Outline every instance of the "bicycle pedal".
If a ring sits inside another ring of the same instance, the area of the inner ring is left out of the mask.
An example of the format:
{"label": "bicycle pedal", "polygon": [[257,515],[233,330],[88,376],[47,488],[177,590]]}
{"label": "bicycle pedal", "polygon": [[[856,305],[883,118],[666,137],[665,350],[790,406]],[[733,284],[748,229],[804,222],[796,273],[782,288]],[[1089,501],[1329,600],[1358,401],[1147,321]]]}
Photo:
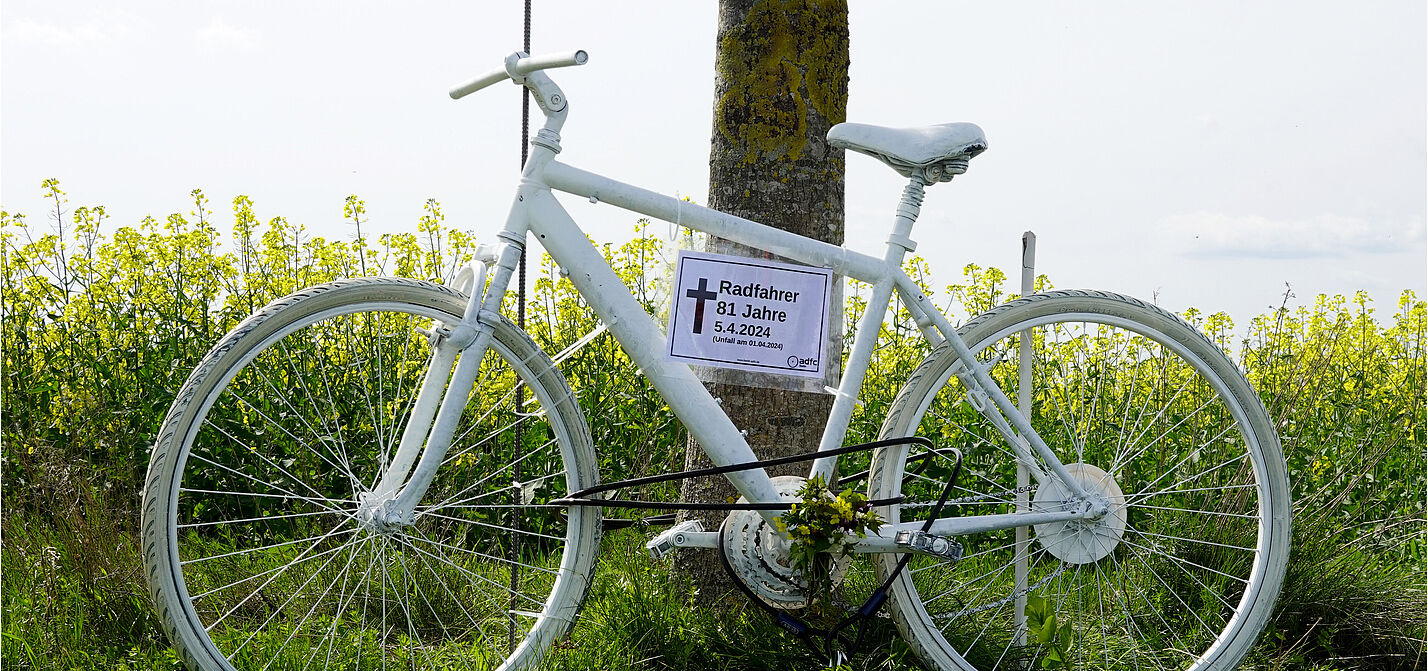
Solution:
{"label": "bicycle pedal", "polygon": [[938,536],[921,531],[899,531],[895,537],[895,542],[900,546],[905,547],[914,552],[935,556],[951,561],[957,561],[962,558],[964,550],[962,545],[954,539]]}
{"label": "bicycle pedal", "polygon": [[704,531],[702,523],[698,520],[688,520],[675,525],[656,536],[645,545],[652,559],[659,560],[669,555],[674,551],[685,544],[687,534],[699,533]]}

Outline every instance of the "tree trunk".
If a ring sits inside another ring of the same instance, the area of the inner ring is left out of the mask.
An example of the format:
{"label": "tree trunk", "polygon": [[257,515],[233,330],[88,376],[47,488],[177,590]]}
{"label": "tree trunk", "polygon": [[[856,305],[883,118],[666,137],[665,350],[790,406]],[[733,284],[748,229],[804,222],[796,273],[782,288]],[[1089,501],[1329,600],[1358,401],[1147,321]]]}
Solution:
{"label": "tree trunk", "polygon": [[[721,0],[715,66],[714,118],[710,159],[709,207],[833,244],[844,242],[844,151],[828,146],[825,135],[832,125],[846,120],[848,56],[847,2],[808,0]],[[710,388],[761,459],[814,450],[817,446],[832,403],[832,395],[729,384],[715,372]],[[677,556],[683,573],[694,578],[704,603],[716,603],[733,589],[714,552],[685,552]],[[685,501],[728,502],[739,495],[725,479],[721,477],[685,481],[681,495]],[[841,283],[835,281],[830,308],[830,344],[825,350],[825,361],[834,362],[834,378],[841,358]],[[774,257],[714,238],[707,251],[748,256]],[[686,469],[711,465],[692,438],[686,455]],[[723,521],[723,513],[694,513],[712,531]],[[808,463],[775,468],[771,474],[806,474]]]}

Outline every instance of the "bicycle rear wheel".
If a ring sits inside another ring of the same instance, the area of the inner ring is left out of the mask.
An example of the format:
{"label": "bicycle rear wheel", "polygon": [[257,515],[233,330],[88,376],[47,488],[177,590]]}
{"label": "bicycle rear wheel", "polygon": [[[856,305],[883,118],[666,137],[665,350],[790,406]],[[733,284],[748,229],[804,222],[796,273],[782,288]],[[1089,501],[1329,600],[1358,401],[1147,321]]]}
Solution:
{"label": "bicycle rear wheel", "polygon": [[142,525],[145,564],[152,593],[168,637],[191,669],[257,669],[518,668],[532,663],[568,630],[586,593],[598,548],[599,511],[545,503],[596,483],[596,464],[588,427],[563,378],[533,342],[506,320],[498,324],[449,451],[408,526],[365,522],[360,505],[388,467],[433,350],[424,329],[458,320],[468,299],[456,291],[428,283],[390,278],[361,278],[314,287],[275,302],[238,326],[207,355],[182,388],[158,436],[146,481]]}
{"label": "bicycle rear wheel", "polygon": [[[1046,597],[1059,624],[1071,627],[1057,641],[1069,669],[1228,669],[1243,660],[1270,614],[1289,555],[1289,488],[1279,441],[1259,399],[1241,373],[1219,348],[1169,312],[1114,294],[1063,291],[1021,299],[986,313],[961,329],[962,338],[1009,398],[1018,399],[1018,351],[1023,332],[1032,333],[1032,425],[1081,484],[1111,502],[1111,513],[1096,521],[1036,525],[1019,546],[1014,530],[963,536],[965,556],[956,564],[917,556],[892,585],[892,612],[903,634],[929,663],[943,669],[1031,668],[1052,654],[1053,646],[1025,633],[1026,596]],[[1020,492],[1031,509],[1056,509],[1069,495],[1050,477],[1019,486],[1015,456],[1000,435],[967,401],[966,391],[954,375],[963,365],[945,344],[922,363],[899,394],[882,430],[882,437],[921,435],[965,453],[965,468],[945,515],[966,516],[1015,512]],[[920,520],[942,489],[951,466],[935,456],[908,472],[908,446],[896,446],[875,454],[871,486],[876,498],[904,494],[910,502],[883,510],[886,519]],[[896,563],[896,556],[882,555],[877,563],[885,576]]]}

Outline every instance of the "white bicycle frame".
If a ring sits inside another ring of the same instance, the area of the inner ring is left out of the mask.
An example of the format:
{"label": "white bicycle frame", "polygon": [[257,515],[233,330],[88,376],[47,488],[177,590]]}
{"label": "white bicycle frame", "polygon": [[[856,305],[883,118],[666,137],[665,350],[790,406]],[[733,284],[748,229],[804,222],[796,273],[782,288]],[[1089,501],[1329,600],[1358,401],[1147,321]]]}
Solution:
{"label": "white bicycle frame", "polygon": [[[928,533],[952,536],[1104,515],[1106,504],[1089,496],[977,361],[949,322],[901,268],[904,255],[914,247],[909,235],[917,217],[924,183],[915,178],[899,204],[885,253],[880,259],[635,187],[557,162],[559,134],[569,108],[563,95],[541,69],[584,63],[584,52],[535,58],[513,53],[503,68],[452,90],[453,99],[509,77],[531,90],[547,121],[531,141],[531,152],[496,251],[478,258],[470,303],[460,324],[438,325],[432,336],[437,346],[402,439],[385,475],[369,497],[369,508],[394,523],[410,522],[413,509],[445,456],[499,316],[499,309],[530,233],[547,251],[718,467],[757,460],[741,433],[687,365],[663,358],[664,333],[650,318],[553,195],[555,190],[605,203],[838,273],[871,285],[871,296],[856,329],[852,347],[818,450],[825,451],[841,446],[875,346],[876,336],[894,291],[898,292],[923,335],[933,346],[946,341],[956,352],[963,366],[956,374],[968,391],[968,400],[990,420],[1037,482],[1058,481],[1074,496],[1062,509],[937,519]],[[780,500],[766,471],[756,469],[726,474],[737,490],[750,502],[775,502]],[[921,530],[921,522],[883,525],[879,532],[855,543],[854,550],[866,552],[908,551],[894,541],[899,531]],[[817,459],[809,472],[829,478],[836,472],[836,456]],[[484,294],[479,291],[492,268],[491,284]],[[778,511],[759,511],[771,523]],[[1034,452],[1050,469],[1039,468]]]}

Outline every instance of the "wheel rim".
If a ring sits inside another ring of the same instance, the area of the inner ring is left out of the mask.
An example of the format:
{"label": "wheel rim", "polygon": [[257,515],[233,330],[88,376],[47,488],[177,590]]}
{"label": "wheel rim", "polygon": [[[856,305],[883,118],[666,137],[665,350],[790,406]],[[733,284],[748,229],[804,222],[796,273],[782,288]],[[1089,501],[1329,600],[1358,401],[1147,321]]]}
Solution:
{"label": "wheel rim", "polygon": [[[934,639],[937,648],[956,651],[955,663],[978,669],[1043,660],[1051,647],[1014,636],[1018,597],[1049,595],[1060,624],[1071,624],[1071,653],[1067,660],[1073,668],[1187,668],[1217,658],[1238,634],[1263,585],[1270,528],[1269,475],[1247,412],[1231,389],[1197,353],[1161,331],[1127,318],[1090,313],[1046,315],[967,340],[1008,396],[1016,398],[1017,333],[1035,327],[1038,359],[1034,372],[1033,425],[1063,461],[1107,471],[1124,499],[1117,546],[1095,557],[1047,547],[1076,537],[1057,524],[1034,530],[1024,552],[1029,569],[1025,582],[1017,582],[1014,531],[964,538],[967,558],[954,567],[919,558],[899,585],[905,599],[919,603],[912,626]],[[971,515],[1013,511],[1016,483],[1010,450],[959,398],[962,389],[955,377],[920,400],[920,426],[902,429],[960,447],[969,457],[959,496],[956,514]],[[888,513],[918,519],[915,505]],[[1033,499],[1036,480],[1025,494]],[[920,487],[932,490],[932,478]]]}
{"label": "wheel rim", "polygon": [[374,302],[330,308],[279,330],[250,351],[199,403],[203,422],[194,426],[178,464],[170,504],[173,575],[182,604],[204,647],[240,668],[481,668],[524,658],[566,628],[585,585],[584,559],[563,550],[586,534],[585,511],[545,504],[594,478],[564,466],[574,460],[574,438],[545,390],[520,385],[525,401],[516,407],[517,379],[532,381],[537,374],[503,342],[495,338],[445,461],[409,525],[381,529],[357,515],[393,450],[431,349],[423,330],[439,319],[453,319],[447,312],[402,302]]}

